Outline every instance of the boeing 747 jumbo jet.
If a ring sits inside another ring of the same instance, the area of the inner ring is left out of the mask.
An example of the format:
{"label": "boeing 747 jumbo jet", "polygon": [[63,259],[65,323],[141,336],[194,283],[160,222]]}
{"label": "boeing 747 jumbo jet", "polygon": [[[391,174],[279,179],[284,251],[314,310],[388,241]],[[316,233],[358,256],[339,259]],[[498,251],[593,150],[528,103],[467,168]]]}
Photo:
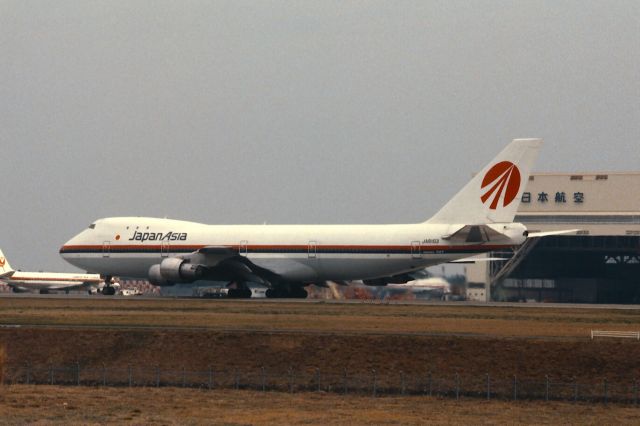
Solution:
{"label": "boeing 747 jumbo jet", "polygon": [[136,217],[100,218],[61,247],[60,254],[68,262],[78,267],[105,276],[107,287],[113,276],[147,279],[155,285],[164,286],[203,280],[235,282],[229,296],[250,297],[251,292],[246,283],[258,283],[268,287],[266,297],[307,297],[304,286],[313,283],[322,284],[329,280],[341,283],[348,280],[360,280],[369,285],[406,282],[413,279],[409,273],[430,266],[522,244],[529,236],[525,226],[513,220],[531,169],[542,143],[541,139],[515,139],[455,196],[432,217],[423,223],[391,225],[211,225],[169,219]]}
{"label": "boeing 747 jumbo jet", "polygon": [[13,270],[0,249],[0,281],[4,282],[15,292],[21,292],[38,291],[41,293],[47,293],[50,291],[63,291],[68,292],[72,290],[78,290],[82,289],[91,292],[91,289],[99,287],[104,284],[104,280],[97,274],[58,273],[40,272],[25,272]]}

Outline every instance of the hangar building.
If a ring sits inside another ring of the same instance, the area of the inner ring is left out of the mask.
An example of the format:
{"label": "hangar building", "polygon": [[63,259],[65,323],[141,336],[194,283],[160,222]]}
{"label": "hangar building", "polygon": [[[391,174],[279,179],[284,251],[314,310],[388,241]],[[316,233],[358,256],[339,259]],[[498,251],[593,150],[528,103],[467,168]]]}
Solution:
{"label": "hangar building", "polygon": [[479,262],[467,268],[467,298],[478,300],[571,302],[580,303],[640,303],[640,172],[611,172],[565,174],[551,173],[535,173],[530,176],[515,221],[525,224],[531,232],[579,229],[576,235],[556,236],[530,239],[514,252],[490,253],[490,257],[504,257],[506,261]]}

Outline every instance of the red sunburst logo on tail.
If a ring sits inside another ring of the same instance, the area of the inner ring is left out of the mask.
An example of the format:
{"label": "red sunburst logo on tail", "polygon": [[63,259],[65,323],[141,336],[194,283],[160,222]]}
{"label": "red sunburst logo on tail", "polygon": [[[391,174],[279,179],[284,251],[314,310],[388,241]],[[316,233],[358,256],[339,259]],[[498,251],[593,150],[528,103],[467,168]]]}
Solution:
{"label": "red sunburst logo on tail", "polygon": [[508,206],[516,197],[519,191],[521,180],[521,176],[519,170],[516,165],[508,161],[503,161],[494,165],[486,174],[483,179],[481,188],[484,189],[487,187],[486,191],[481,197],[482,202],[485,203],[491,198],[490,209],[495,210],[503,193],[504,195],[503,207]]}
{"label": "red sunburst logo on tail", "polygon": [[6,262],[5,258],[4,257],[0,257],[0,267],[4,267],[4,266]]}

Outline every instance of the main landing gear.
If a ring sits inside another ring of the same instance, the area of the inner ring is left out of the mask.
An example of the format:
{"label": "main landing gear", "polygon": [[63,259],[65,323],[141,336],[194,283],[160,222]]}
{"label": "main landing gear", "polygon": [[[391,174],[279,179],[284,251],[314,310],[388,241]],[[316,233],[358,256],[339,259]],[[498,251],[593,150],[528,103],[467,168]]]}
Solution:
{"label": "main landing gear", "polygon": [[229,285],[233,285],[233,287],[229,288],[227,295],[230,298],[251,298],[252,292],[250,288],[244,282],[238,282],[234,284],[230,283]]}
{"label": "main landing gear", "polygon": [[290,286],[288,287],[276,287],[268,289],[265,294],[267,298],[298,298],[302,299],[307,298],[308,294],[304,287],[300,286]]}
{"label": "main landing gear", "polygon": [[231,298],[251,298],[252,293],[250,288],[246,287],[247,288],[232,288],[228,290],[228,297]]}
{"label": "main landing gear", "polygon": [[105,285],[102,290],[102,294],[105,295],[115,295],[116,291],[115,287],[112,286],[112,276],[106,276],[105,279]]}

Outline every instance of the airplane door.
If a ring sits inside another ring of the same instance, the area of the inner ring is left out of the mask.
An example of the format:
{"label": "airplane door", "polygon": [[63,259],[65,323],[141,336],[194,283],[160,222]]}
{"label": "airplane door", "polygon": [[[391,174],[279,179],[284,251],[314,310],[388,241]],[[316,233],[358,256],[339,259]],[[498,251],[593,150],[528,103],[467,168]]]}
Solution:
{"label": "airplane door", "polygon": [[247,256],[248,248],[248,242],[247,240],[243,240],[240,242],[239,249],[239,253],[240,255],[245,257]]}
{"label": "airplane door", "polygon": [[169,256],[169,252],[170,246],[168,241],[163,241],[161,244],[161,257],[167,257]]}
{"label": "airplane door", "polygon": [[317,242],[315,241],[309,241],[308,248],[308,258],[311,259],[315,259],[317,256]]}
{"label": "airplane door", "polygon": [[421,245],[420,241],[412,241],[411,244],[411,250],[412,258],[417,259],[422,258]]}
{"label": "airplane door", "polygon": [[106,258],[110,257],[110,241],[105,241],[103,242],[102,251],[102,257]]}

